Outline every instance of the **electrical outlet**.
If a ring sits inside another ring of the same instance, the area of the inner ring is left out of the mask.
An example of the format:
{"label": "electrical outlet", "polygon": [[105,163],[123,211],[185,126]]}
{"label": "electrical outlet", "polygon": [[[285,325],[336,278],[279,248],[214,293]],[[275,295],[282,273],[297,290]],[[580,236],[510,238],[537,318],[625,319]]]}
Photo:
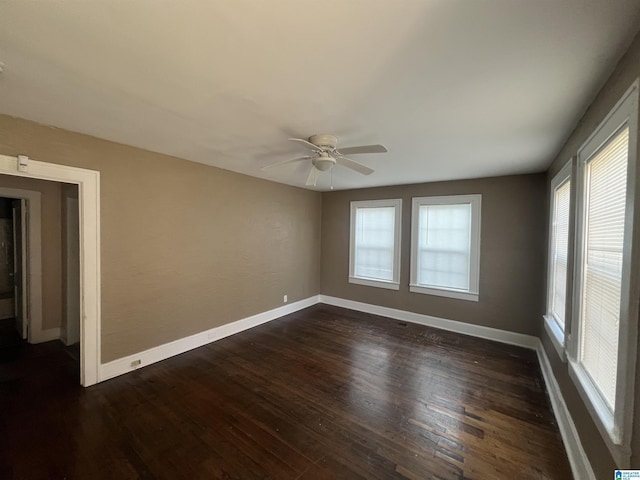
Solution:
{"label": "electrical outlet", "polygon": [[131,362],[131,367],[137,367],[141,365],[141,361],[142,360],[138,359]]}
{"label": "electrical outlet", "polygon": [[284,295],[283,300],[284,303],[287,303],[288,301],[288,295]]}

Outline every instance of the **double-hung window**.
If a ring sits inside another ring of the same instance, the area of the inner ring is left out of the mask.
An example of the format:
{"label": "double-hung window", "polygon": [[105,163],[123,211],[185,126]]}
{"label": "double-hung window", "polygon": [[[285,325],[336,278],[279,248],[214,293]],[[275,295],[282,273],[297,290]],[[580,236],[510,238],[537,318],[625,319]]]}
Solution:
{"label": "double-hung window", "polygon": [[481,195],[466,195],[426,197],[413,198],[412,213],[412,235],[410,292],[421,293],[477,301],[479,289],[480,219],[481,207]]}
{"label": "double-hung window", "polygon": [[571,174],[572,164],[570,160],[553,179],[551,183],[548,274],[547,311],[545,318],[545,327],[560,357],[565,359],[565,334],[568,273],[571,186]]}
{"label": "double-hung window", "polygon": [[350,253],[350,263],[349,282],[358,284],[398,290],[399,288],[401,217],[401,198],[390,200],[356,201],[351,202]]}
{"label": "double-hung window", "polygon": [[[629,462],[630,427],[633,396],[633,381],[635,373],[636,325],[638,314],[639,281],[632,268],[632,244],[638,245],[638,230],[634,231],[633,216],[637,185],[636,151],[637,147],[638,83],[635,84],[578,152],[578,177],[580,182],[578,190],[574,298],[569,371],[619,467],[624,469]],[[634,260],[638,260],[638,254],[634,251]]]}

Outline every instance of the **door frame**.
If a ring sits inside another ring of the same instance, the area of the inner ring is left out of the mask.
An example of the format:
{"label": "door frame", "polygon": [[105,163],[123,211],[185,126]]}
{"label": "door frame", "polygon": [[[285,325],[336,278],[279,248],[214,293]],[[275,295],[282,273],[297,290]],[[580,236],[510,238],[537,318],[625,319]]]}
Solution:
{"label": "door frame", "polygon": [[19,157],[0,155],[0,174],[19,176],[78,185],[79,222],[80,226],[80,310],[81,314],[80,339],[81,350],[80,361],[80,383],[85,387],[98,383],[100,379],[100,357],[101,345],[100,332],[101,310],[100,247],[100,172],[97,171],[26,159],[26,166],[19,166]]}

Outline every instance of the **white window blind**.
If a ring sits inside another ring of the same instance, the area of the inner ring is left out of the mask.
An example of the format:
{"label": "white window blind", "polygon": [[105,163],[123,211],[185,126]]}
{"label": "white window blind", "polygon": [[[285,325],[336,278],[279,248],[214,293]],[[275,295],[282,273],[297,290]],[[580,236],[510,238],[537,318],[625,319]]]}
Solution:
{"label": "white window blind", "polygon": [[354,228],[355,238],[354,277],[387,281],[392,282],[394,278],[395,220],[395,207],[368,207],[366,208],[357,208],[355,212],[355,223]]}
{"label": "white window blind", "polygon": [[550,293],[550,313],[564,332],[565,324],[566,288],[567,279],[569,216],[571,184],[568,180],[555,189],[553,201],[554,208],[553,215],[552,250],[551,281],[552,283]]}
{"label": "white window blind", "polygon": [[471,220],[472,215],[471,204],[452,204],[450,205],[421,205],[419,211],[419,222],[417,272],[417,284],[421,286],[429,286],[469,291]]}
{"label": "white window blind", "polygon": [[629,130],[627,126],[587,160],[585,184],[584,247],[582,264],[583,278],[580,295],[581,303],[580,362],[613,413],[615,407],[620,311],[623,249],[624,241],[626,185],[628,156]]}
{"label": "white window blind", "polygon": [[412,223],[410,292],[442,296],[464,300],[479,301],[480,236],[481,194],[460,195],[423,197],[414,197],[412,201]]}

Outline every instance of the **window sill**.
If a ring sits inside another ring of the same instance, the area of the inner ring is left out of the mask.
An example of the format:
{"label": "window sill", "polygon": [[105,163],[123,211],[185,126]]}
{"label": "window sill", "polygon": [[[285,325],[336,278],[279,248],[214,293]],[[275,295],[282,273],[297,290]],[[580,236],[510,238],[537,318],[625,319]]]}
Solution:
{"label": "window sill", "polygon": [[566,362],[567,360],[565,348],[565,337],[564,333],[558,324],[555,320],[551,315],[544,315],[544,326],[547,333],[558,355],[563,362]]}
{"label": "window sill", "polygon": [[380,280],[366,279],[357,277],[353,277],[349,276],[349,283],[357,284],[361,285],[374,287],[387,289],[394,290],[399,290],[399,283],[393,282],[389,282]]}
{"label": "window sill", "polygon": [[479,293],[466,292],[429,287],[411,284],[409,288],[410,292],[417,293],[440,296],[463,300],[479,302]]}
{"label": "window sill", "polygon": [[618,468],[629,468],[630,462],[630,449],[628,445],[622,445],[622,433],[619,427],[616,427],[614,416],[593,385],[589,376],[579,362],[571,358],[568,363],[569,367],[569,374],[602,437]]}

